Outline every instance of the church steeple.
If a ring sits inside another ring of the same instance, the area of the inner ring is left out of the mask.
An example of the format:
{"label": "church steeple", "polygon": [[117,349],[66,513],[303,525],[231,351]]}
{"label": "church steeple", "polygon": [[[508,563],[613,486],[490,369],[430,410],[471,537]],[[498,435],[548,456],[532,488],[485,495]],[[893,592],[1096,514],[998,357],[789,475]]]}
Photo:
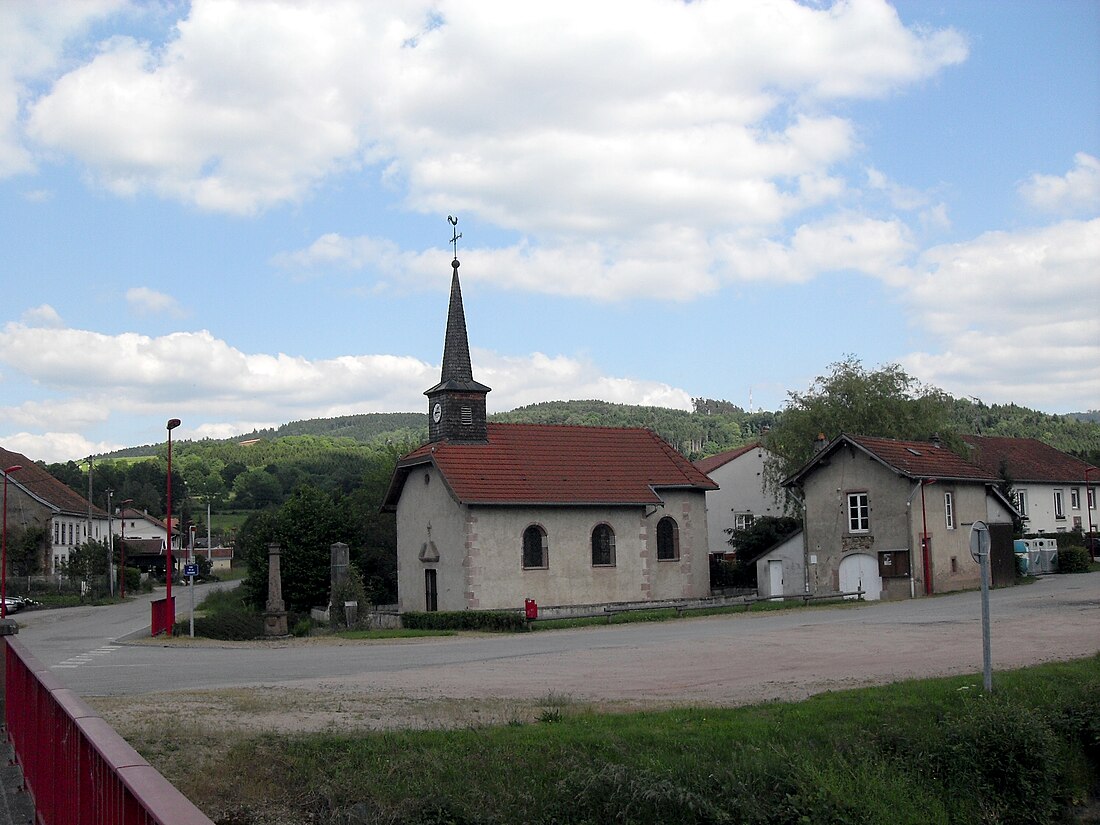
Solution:
{"label": "church steeple", "polygon": [[429,441],[487,442],[486,395],[491,389],[473,379],[467,332],[458,271],[460,264],[457,257],[457,241],[461,236],[457,231],[457,218],[447,217],[455,229],[451,241],[455,249],[455,256],[452,262],[452,277],[440,383],[425,392],[429,402]]}

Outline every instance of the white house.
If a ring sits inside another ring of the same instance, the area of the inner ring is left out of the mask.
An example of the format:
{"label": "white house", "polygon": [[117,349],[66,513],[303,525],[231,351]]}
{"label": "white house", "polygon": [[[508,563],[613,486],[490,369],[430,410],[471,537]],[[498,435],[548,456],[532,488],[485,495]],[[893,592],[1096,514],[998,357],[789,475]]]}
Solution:
{"label": "white house", "polygon": [[1097,509],[1097,485],[1100,481],[1100,469],[1035,439],[969,435],[963,439],[971,449],[971,461],[997,477],[1011,479],[1017,507],[1024,520],[1024,531],[1028,533],[1056,533],[1077,530],[1091,532],[1100,524]]}
{"label": "white house", "polygon": [[717,484],[717,488],[706,493],[709,535],[709,553],[724,554],[730,551],[728,530],[749,528],[757,517],[768,516],[798,515],[793,502],[785,488],[768,489],[765,483],[765,464],[768,453],[759,443],[755,442],[695,461],[694,466]]}
{"label": "white house", "polygon": [[48,473],[45,469],[24,455],[0,448],[0,470],[17,466],[7,477],[7,522],[9,531],[13,532],[32,527],[42,527],[50,538],[49,546],[39,547],[38,568],[46,573],[56,573],[75,548],[89,541],[106,541],[108,530],[108,517],[105,511],[91,504],[84,498]]}

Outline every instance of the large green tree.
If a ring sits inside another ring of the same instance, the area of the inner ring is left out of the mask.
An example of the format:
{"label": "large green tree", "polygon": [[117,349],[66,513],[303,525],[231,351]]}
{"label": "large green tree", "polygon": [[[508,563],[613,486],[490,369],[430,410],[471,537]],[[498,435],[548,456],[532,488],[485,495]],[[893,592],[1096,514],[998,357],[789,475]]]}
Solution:
{"label": "large green tree", "polygon": [[327,493],[311,486],[302,486],[280,508],[251,517],[242,528],[238,538],[238,549],[247,560],[249,572],[243,583],[248,601],[258,607],[266,605],[268,593],[268,544],[277,542],[281,547],[281,590],[288,610],[305,611],[328,603],[330,576],[330,546],[337,542],[348,543],[349,529],[341,509]]}
{"label": "large green tree", "polygon": [[921,384],[896,364],[890,364],[871,370],[866,369],[853,355],[832,365],[828,373],[817,378],[806,392],[789,392],[787,403],[774,426],[765,436],[764,443],[774,459],[767,467],[771,485],[796,470],[813,456],[815,439],[822,433],[828,441],[843,433],[908,440],[929,440],[938,435],[951,448],[961,452],[962,443],[952,423],[952,398],[939,389]]}

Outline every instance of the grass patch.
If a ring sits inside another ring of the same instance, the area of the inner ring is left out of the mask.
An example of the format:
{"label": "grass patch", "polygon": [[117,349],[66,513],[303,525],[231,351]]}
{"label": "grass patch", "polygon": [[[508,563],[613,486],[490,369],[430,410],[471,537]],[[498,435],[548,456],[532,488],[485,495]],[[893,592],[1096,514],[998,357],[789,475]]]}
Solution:
{"label": "grass patch", "polygon": [[799,825],[803,823],[1051,823],[1067,821],[1067,811],[1100,782],[1100,658],[999,673],[995,695],[980,693],[980,675],[928,680],[824,694],[799,703],[772,703],[737,709],[705,708],[622,714],[597,714],[566,697],[550,694],[536,705],[535,721],[449,731],[429,730],[357,734],[254,735],[242,737],[196,774],[173,772],[174,753],[146,743],[156,764],[213,818],[238,825],[275,821],[287,823],[479,823],[731,823]]}

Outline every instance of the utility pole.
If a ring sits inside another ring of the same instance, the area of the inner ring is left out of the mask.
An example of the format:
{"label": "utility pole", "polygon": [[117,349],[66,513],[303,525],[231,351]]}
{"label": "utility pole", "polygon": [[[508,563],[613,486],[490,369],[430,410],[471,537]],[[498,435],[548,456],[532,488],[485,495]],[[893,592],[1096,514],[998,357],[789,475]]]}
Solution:
{"label": "utility pole", "polygon": [[112,498],[113,492],[112,488],[106,491],[107,503],[107,512],[108,516],[107,525],[107,567],[108,585],[110,596],[114,597],[113,543]]}
{"label": "utility pole", "polygon": [[93,480],[93,456],[88,456],[88,494],[87,498],[88,506],[88,513],[85,542],[90,541],[92,536],[92,516]]}

